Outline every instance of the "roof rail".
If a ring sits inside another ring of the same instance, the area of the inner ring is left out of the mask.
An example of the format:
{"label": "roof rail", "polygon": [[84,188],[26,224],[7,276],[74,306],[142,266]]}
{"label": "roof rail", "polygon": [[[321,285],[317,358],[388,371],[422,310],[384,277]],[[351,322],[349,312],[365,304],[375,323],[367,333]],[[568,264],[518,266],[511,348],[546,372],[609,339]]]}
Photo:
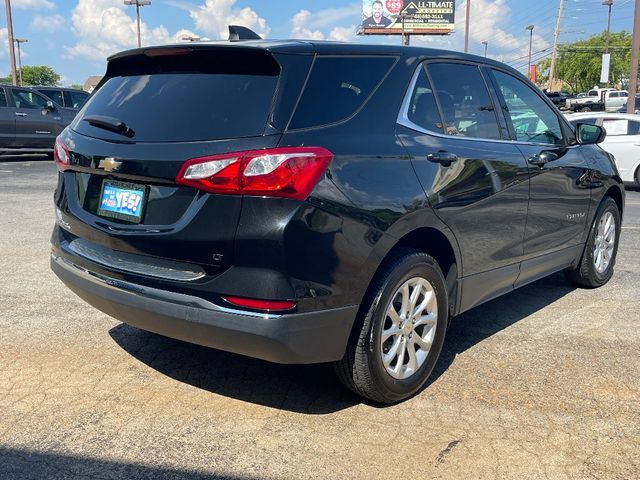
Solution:
{"label": "roof rail", "polygon": [[258,40],[262,38],[259,35],[247,27],[235,25],[228,25],[229,33],[229,42],[235,42],[245,40]]}

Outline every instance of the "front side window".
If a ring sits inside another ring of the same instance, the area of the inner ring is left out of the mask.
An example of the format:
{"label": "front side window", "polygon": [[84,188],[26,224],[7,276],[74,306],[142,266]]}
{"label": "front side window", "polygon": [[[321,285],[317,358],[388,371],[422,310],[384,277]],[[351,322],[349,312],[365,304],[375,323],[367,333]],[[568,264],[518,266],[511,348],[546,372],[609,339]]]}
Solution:
{"label": "front side window", "polygon": [[632,121],[626,119],[612,118],[614,119],[607,118],[602,121],[602,126],[606,131],[608,136],[638,135],[638,133],[640,126],[640,122]]}
{"label": "front side window", "polygon": [[42,109],[46,107],[48,100],[44,97],[34,93],[34,92],[23,90],[16,90],[12,90],[12,94],[15,104],[17,108],[28,109]]}
{"label": "front side window", "polygon": [[462,64],[435,63],[428,66],[428,70],[440,105],[445,126],[445,133],[456,136],[490,139],[500,139],[500,133],[495,110],[480,70],[477,66]]}
{"label": "front side window", "polygon": [[507,121],[511,121],[517,140],[528,143],[561,145],[565,143],[560,121],[552,108],[539,97],[532,88],[520,80],[508,74],[495,70],[493,73],[500,91],[506,104]]}

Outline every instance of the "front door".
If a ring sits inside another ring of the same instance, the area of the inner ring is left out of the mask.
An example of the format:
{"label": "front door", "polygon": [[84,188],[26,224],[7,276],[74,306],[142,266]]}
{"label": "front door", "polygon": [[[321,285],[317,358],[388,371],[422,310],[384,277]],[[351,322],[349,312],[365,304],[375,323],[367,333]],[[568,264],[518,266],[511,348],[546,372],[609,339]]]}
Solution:
{"label": "front door", "polygon": [[590,203],[589,176],[589,167],[581,152],[581,147],[569,139],[569,130],[563,123],[554,109],[542,98],[541,94],[524,82],[510,73],[493,68],[492,73],[511,132],[517,146],[531,167],[530,198],[524,245],[524,257],[532,262],[523,265],[523,271],[536,272],[541,276],[551,270],[568,265],[575,257],[576,248],[583,244]]}
{"label": "front door", "polygon": [[484,78],[479,67],[473,64],[436,62],[421,67],[416,75],[412,92],[405,101],[404,109],[397,132],[402,142],[409,151],[417,174],[436,213],[453,232],[459,244],[462,257],[462,275],[470,280],[463,287],[462,310],[512,288],[519,272],[519,263],[522,257],[529,191],[529,169],[520,151],[512,142],[503,140],[504,133]]}
{"label": "front door", "polygon": [[16,139],[15,146],[25,148],[53,148],[56,136],[63,130],[61,113],[57,107],[49,109],[47,105],[48,99],[44,96],[29,90],[12,88],[11,90],[14,104],[16,108],[15,112],[16,118]]}
{"label": "front door", "polygon": [[15,136],[15,124],[16,122],[15,109],[9,106],[7,100],[5,88],[0,87],[0,149],[10,148],[13,147]]}

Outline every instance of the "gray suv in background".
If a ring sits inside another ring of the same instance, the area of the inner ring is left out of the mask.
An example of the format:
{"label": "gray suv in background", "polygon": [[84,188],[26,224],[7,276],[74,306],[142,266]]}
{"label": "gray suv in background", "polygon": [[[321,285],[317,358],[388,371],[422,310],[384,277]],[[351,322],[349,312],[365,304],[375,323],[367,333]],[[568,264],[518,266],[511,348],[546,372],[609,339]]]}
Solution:
{"label": "gray suv in background", "polygon": [[73,110],[76,112],[81,108],[89,97],[89,93],[85,92],[86,91],[71,88],[51,87],[46,87],[34,86],[33,89],[43,94],[56,103],[64,108]]}
{"label": "gray suv in background", "polygon": [[76,110],[64,108],[32,88],[7,85],[0,85],[0,153],[46,153],[52,155],[55,139],[75,116]]}

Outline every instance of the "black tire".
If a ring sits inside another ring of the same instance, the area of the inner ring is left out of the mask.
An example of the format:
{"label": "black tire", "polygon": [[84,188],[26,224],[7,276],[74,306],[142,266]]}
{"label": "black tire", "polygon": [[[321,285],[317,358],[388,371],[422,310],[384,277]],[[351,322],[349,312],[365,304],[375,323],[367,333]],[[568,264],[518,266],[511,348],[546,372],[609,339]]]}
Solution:
{"label": "black tire", "polygon": [[640,165],[635,172],[635,177],[636,187],[639,188],[640,188]]}
{"label": "black tire", "polygon": [[[448,321],[448,300],[444,277],[438,263],[430,256],[414,249],[403,249],[377,273],[369,288],[362,304],[343,359],[334,363],[335,370],[342,383],[349,389],[359,395],[379,403],[396,403],[413,395],[423,387],[434,368],[442,348]],[[435,294],[438,314],[432,344],[421,366],[406,379],[396,379],[386,371],[382,359],[381,335],[387,318],[387,309],[398,289],[407,281],[418,276],[427,280],[431,285]]]}
{"label": "black tire", "polygon": [[[605,197],[601,203],[597,211],[580,261],[576,268],[565,270],[565,275],[571,282],[578,286],[585,288],[597,288],[607,283],[611,278],[613,274],[619,243],[621,228],[621,221],[620,212],[616,203],[611,197]],[[612,214],[615,221],[615,243],[612,256],[608,265],[603,272],[598,272],[595,265],[594,258],[594,249],[600,221],[609,211]]]}
{"label": "black tire", "polygon": [[583,106],[580,110],[582,112],[590,112],[591,110],[591,108],[587,106]]}

